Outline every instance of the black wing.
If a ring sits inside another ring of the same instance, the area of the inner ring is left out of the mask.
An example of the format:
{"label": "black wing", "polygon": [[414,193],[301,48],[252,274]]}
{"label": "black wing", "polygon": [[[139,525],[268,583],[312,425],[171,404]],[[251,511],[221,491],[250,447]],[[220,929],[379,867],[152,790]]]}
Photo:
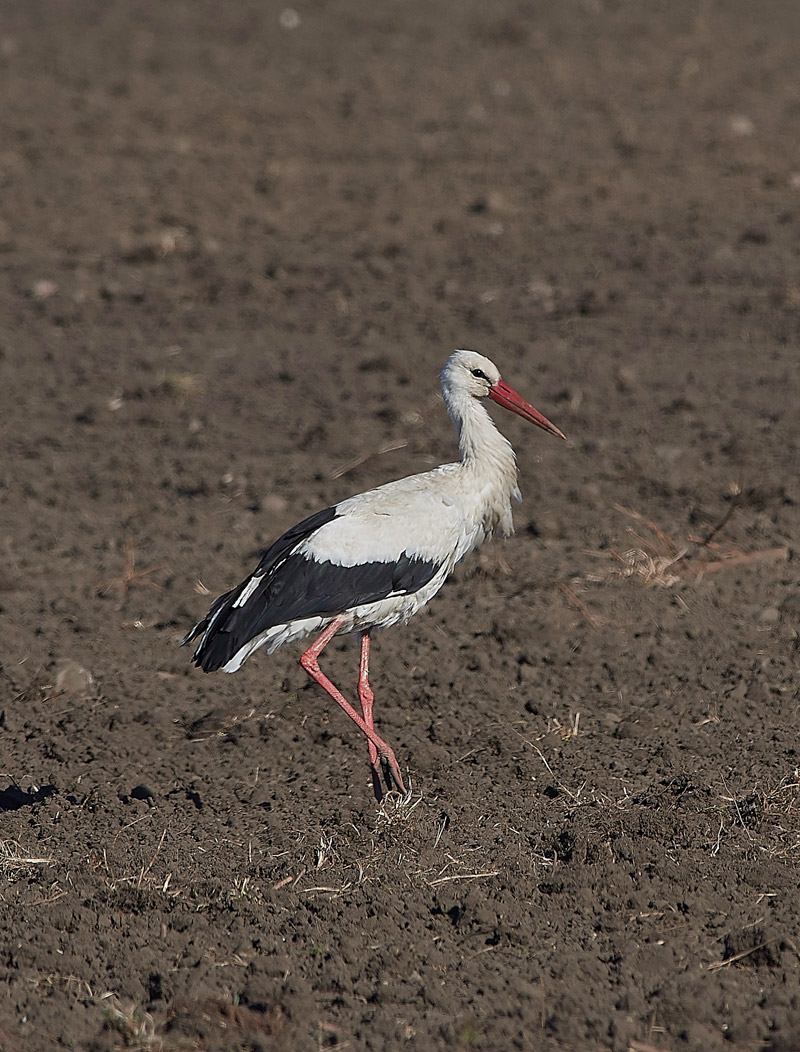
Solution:
{"label": "black wing", "polygon": [[181,642],[182,647],[200,635],[205,634],[213,623],[214,631],[202,639],[193,657],[194,663],[206,671],[212,671],[226,663],[236,650],[232,650],[227,657],[222,656],[229,648],[230,630],[221,631],[229,620],[235,602],[255,577],[262,575],[268,576],[293,549],[314,532],[336,516],[336,508],[327,508],[301,521],[276,540],[264,553],[255,571],[237,587],[216,598],[205,617],[190,630]]}
{"label": "black wing", "polygon": [[[404,552],[395,562],[376,561],[353,566],[343,566],[310,558],[296,552],[297,547],[317,530],[336,516],[336,508],[331,508],[310,517],[288,531],[265,552],[256,570],[236,588],[216,599],[206,617],[184,638],[184,644],[203,632],[203,637],[193,657],[194,662],[205,671],[213,671],[223,666],[248,642],[274,626],[309,617],[335,615],[355,606],[380,600],[390,595],[413,593],[430,581],[439,569],[438,564]],[[248,596],[240,606],[235,604],[246,591]]]}

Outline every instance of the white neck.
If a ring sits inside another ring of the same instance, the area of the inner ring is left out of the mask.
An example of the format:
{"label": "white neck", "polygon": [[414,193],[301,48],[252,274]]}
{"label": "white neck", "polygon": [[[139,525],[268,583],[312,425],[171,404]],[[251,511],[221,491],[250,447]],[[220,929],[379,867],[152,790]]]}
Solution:
{"label": "white neck", "polygon": [[469,394],[450,390],[444,392],[445,402],[448,413],[458,432],[462,469],[474,476],[497,492],[498,498],[507,504],[510,496],[517,493],[517,474],[515,453],[509,442],[498,430],[483,403]]}

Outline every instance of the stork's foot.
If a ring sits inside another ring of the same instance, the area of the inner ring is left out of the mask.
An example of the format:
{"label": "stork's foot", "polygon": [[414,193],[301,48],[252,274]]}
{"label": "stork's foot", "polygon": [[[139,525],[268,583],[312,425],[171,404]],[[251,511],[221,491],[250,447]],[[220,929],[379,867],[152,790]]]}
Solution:
{"label": "stork's foot", "polygon": [[[387,791],[397,790],[406,796],[407,791],[403,781],[401,772],[393,750],[388,747],[386,752],[380,755],[380,769]],[[373,781],[374,781],[379,769],[375,765],[373,768]]]}
{"label": "stork's foot", "polygon": [[379,803],[383,800],[384,792],[381,767],[376,758],[376,762],[371,768],[371,773],[373,790],[376,801]]}
{"label": "stork's foot", "polygon": [[407,792],[393,751],[390,755],[383,755],[375,761],[371,768],[372,781],[374,794],[377,802],[381,803],[387,792],[398,792],[405,796]]}

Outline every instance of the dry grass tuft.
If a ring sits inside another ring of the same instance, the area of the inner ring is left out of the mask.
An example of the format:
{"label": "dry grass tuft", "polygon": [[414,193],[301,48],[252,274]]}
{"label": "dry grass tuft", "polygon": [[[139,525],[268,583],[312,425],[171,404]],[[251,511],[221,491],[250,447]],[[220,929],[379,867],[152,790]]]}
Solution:
{"label": "dry grass tuft", "polygon": [[159,392],[178,402],[184,402],[197,397],[203,392],[205,385],[204,378],[194,373],[173,371],[164,373],[158,388]]}
{"label": "dry grass tuft", "polygon": [[0,876],[9,881],[16,880],[28,870],[38,865],[46,865],[52,863],[53,859],[48,857],[25,856],[16,840],[0,840]]}
{"label": "dry grass tuft", "polygon": [[763,850],[771,857],[795,860],[800,856],[800,768],[794,768],[792,772],[785,776],[773,787],[760,793],[761,819],[764,824],[769,823],[771,844],[764,845]]}
{"label": "dry grass tuft", "polygon": [[154,1018],[142,1007],[133,1003],[123,1003],[114,993],[106,993],[99,999],[110,1026],[120,1034],[127,1048],[147,1052],[163,1049],[163,1041],[157,1036]]}
{"label": "dry grass tuft", "polygon": [[749,851],[770,859],[778,859],[795,864],[800,856],[800,768],[795,768],[777,783],[767,788],[756,786],[747,795],[735,795],[728,787],[723,777],[722,782],[725,792],[721,795],[722,805],[708,811],[716,814],[718,827],[711,850],[712,857],[718,855],[726,842],[735,836],[744,836],[749,843]]}
{"label": "dry grass tuft", "polygon": [[[678,545],[653,521],[634,511],[615,504],[614,509],[635,522],[637,527],[630,527],[628,532],[635,542],[635,546],[621,552],[615,550],[587,553],[611,562],[612,566],[604,572],[588,575],[586,580],[595,583],[603,583],[615,577],[634,578],[649,586],[670,587],[686,579],[701,579],[705,574],[729,568],[761,562],[774,562],[788,559],[788,547],[779,547],[746,552],[732,544],[718,541],[714,539],[729,520],[736,506],[734,501],[721,520],[702,537],[688,537],[686,544]],[[575,596],[567,594],[576,604],[581,602]]]}
{"label": "dry grass tuft", "polygon": [[[378,806],[378,829],[382,822],[389,826],[408,822],[416,809],[422,802],[422,795],[414,799],[412,786],[405,795],[397,791],[388,792]],[[409,777],[409,786],[411,786],[411,781]]]}

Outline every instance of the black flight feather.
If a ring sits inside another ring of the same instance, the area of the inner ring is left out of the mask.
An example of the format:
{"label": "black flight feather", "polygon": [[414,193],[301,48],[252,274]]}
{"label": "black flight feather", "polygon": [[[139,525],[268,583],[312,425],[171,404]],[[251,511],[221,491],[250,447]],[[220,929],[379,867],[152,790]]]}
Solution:
{"label": "black flight feather", "polygon": [[[296,620],[317,616],[334,616],[356,606],[380,600],[394,594],[411,594],[432,580],[440,566],[434,562],[404,553],[393,562],[375,561],[354,566],[344,566],[325,561],[319,562],[296,552],[296,548],[318,529],[336,516],[336,510],[330,507],[302,521],[277,540],[264,554],[255,571],[237,587],[216,599],[206,616],[184,639],[184,644],[202,633],[203,637],[193,657],[194,663],[208,672],[224,666],[245,644],[270,628]],[[235,603],[249,586],[252,590],[244,604],[236,608]]]}

